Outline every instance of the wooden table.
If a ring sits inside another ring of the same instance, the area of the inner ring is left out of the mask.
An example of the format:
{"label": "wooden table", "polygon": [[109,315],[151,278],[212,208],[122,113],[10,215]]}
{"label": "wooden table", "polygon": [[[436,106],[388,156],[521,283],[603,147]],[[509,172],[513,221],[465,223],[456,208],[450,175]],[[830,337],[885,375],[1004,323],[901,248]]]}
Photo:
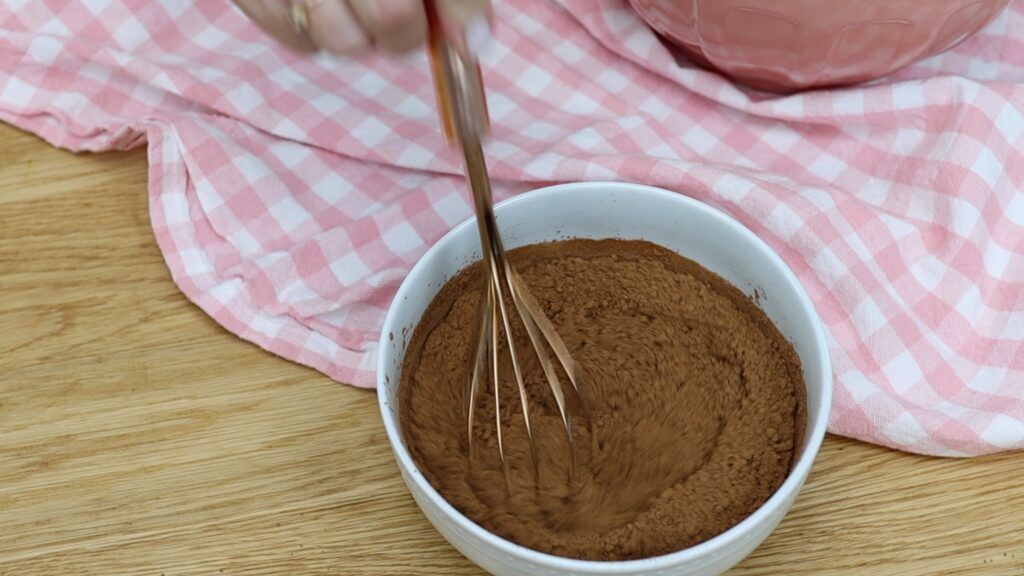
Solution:
{"label": "wooden table", "polygon": [[[50,148],[35,138],[0,125],[0,575],[144,575],[479,574],[479,570],[448,545],[425,520],[402,485],[387,444],[372,392],[354,389],[269,354],[223,331],[176,290],[148,226],[145,152],[77,156]],[[779,529],[733,573],[737,575],[825,575],[1024,574],[1024,458],[1018,453],[967,461],[922,459],[830,436],[797,503]]]}

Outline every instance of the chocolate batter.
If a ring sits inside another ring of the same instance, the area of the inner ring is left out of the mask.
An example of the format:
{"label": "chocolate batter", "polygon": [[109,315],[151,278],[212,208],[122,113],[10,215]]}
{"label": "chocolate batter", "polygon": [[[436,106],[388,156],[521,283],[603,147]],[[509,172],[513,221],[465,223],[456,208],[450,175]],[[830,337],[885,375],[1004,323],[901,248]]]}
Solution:
{"label": "chocolate batter", "polygon": [[575,475],[571,481],[568,443],[551,394],[520,324],[513,327],[527,382],[539,467],[534,469],[510,364],[502,365],[501,403],[512,491],[507,486],[496,446],[493,394],[489,390],[479,398],[474,436],[475,460],[468,459],[463,393],[468,374],[481,288],[480,267],[470,267],[443,287],[413,334],[402,370],[399,421],[412,456],[431,484],[456,508],[490,531],[525,546],[553,554],[580,559],[625,560],[665,554],[703,542],[735,525],[767,500],[789,472],[805,428],[806,398],[798,356],[767,317],[735,287],[693,262],[649,242],[573,240],[532,246],[511,252],[511,258],[584,371],[593,404],[593,437],[579,418],[573,430],[577,448]]}

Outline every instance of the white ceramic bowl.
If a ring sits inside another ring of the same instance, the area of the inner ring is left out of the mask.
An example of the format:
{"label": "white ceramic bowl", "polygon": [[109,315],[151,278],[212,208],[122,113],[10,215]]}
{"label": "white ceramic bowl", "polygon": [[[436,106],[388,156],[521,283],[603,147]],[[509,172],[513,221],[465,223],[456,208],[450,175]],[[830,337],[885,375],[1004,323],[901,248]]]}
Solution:
{"label": "white ceramic bowl", "polygon": [[767,502],[739,524],[709,541],[674,553],[646,559],[617,562],[583,561],[554,556],[525,548],[490,533],[460,513],[439,495],[417,468],[403,443],[399,427],[397,392],[406,340],[441,286],[464,267],[480,258],[480,246],[474,220],[460,224],[427,252],[403,282],[387,314],[380,339],[377,380],[379,402],[385,428],[403,478],[419,507],[440,533],[465,556],[493,574],[533,576],[576,575],[637,575],[706,576],[725,572],[755,549],[783,519],[804,483],[826,431],[832,393],[832,373],[823,330],[815,309],[792,272],[764,242],[735,220],[705,204],[679,194],[645,186],[616,183],[580,183],[550,187],[523,194],[497,205],[496,214],[507,248],[566,238],[615,238],[647,240],[673,250],[706,266],[751,296],[757,291],[760,306],[795,347],[800,357],[807,388],[808,410],[807,430],[796,464],[783,484]]}

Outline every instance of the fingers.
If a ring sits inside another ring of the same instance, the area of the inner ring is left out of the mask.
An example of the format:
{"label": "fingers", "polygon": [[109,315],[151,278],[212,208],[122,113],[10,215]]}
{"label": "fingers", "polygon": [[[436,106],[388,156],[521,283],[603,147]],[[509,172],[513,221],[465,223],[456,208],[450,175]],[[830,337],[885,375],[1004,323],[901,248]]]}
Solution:
{"label": "fingers", "polygon": [[295,31],[290,19],[290,6],[287,1],[275,0],[234,0],[235,4],[257,25],[284,45],[294,50],[304,52],[315,52],[318,48],[308,36],[299,32]]}
{"label": "fingers", "polygon": [[427,27],[425,11],[422,0],[349,0],[354,13],[376,46],[386,51],[396,53],[406,52],[419,47],[425,40]]}
{"label": "fingers", "polygon": [[[292,0],[233,0],[246,15],[269,34],[288,47],[302,51],[324,50],[339,55],[354,55],[375,46],[385,51],[396,53],[406,52],[420,47],[425,40],[427,28],[424,0],[301,0],[308,16],[308,25],[305,31],[295,29],[291,14]],[[442,20],[448,25],[466,30],[471,44],[490,35],[490,0],[434,0],[443,16]]]}
{"label": "fingers", "polygon": [[489,0],[436,0],[439,11],[443,14],[444,20],[454,23],[465,25],[469,24],[474,20],[482,19],[489,20],[491,16],[491,4]]}
{"label": "fingers", "polygon": [[321,49],[334,54],[343,55],[353,55],[368,49],[371,45],[371,39],[360,23],[346,0],[322,0],[308,10],[309,18],[309,36],[316,45]]}

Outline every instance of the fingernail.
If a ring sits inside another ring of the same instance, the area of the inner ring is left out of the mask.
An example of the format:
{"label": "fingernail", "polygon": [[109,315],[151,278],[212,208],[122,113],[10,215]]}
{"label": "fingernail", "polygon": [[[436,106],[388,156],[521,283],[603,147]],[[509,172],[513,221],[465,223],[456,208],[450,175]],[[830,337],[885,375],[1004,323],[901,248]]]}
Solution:
{"label": "fingernail", "polygon": [[347,53],[357,51],[369,46],[370,42],[368,36],[361,26],[353,19],[349,18],[344,18],[339,21],[335,34],[336,36],[331,42],[340,52]]}
{"label": "fingernail", "polygon": [[345,2],[318,2],[309,11],[309,35],[312,41],[320,48],[328,52],[341,55],[349,55],[359,52],[368,47],[370,43],[368,35],[358,23],[354,15],[350,13]]}
{"label": "fingernail", "polygon": [[492,30],[488,18],[483,15],[478,15],[468,22],[465,29],[465,39],[467,48],[474,54],[480,52],[488,45],[492,38]]}

